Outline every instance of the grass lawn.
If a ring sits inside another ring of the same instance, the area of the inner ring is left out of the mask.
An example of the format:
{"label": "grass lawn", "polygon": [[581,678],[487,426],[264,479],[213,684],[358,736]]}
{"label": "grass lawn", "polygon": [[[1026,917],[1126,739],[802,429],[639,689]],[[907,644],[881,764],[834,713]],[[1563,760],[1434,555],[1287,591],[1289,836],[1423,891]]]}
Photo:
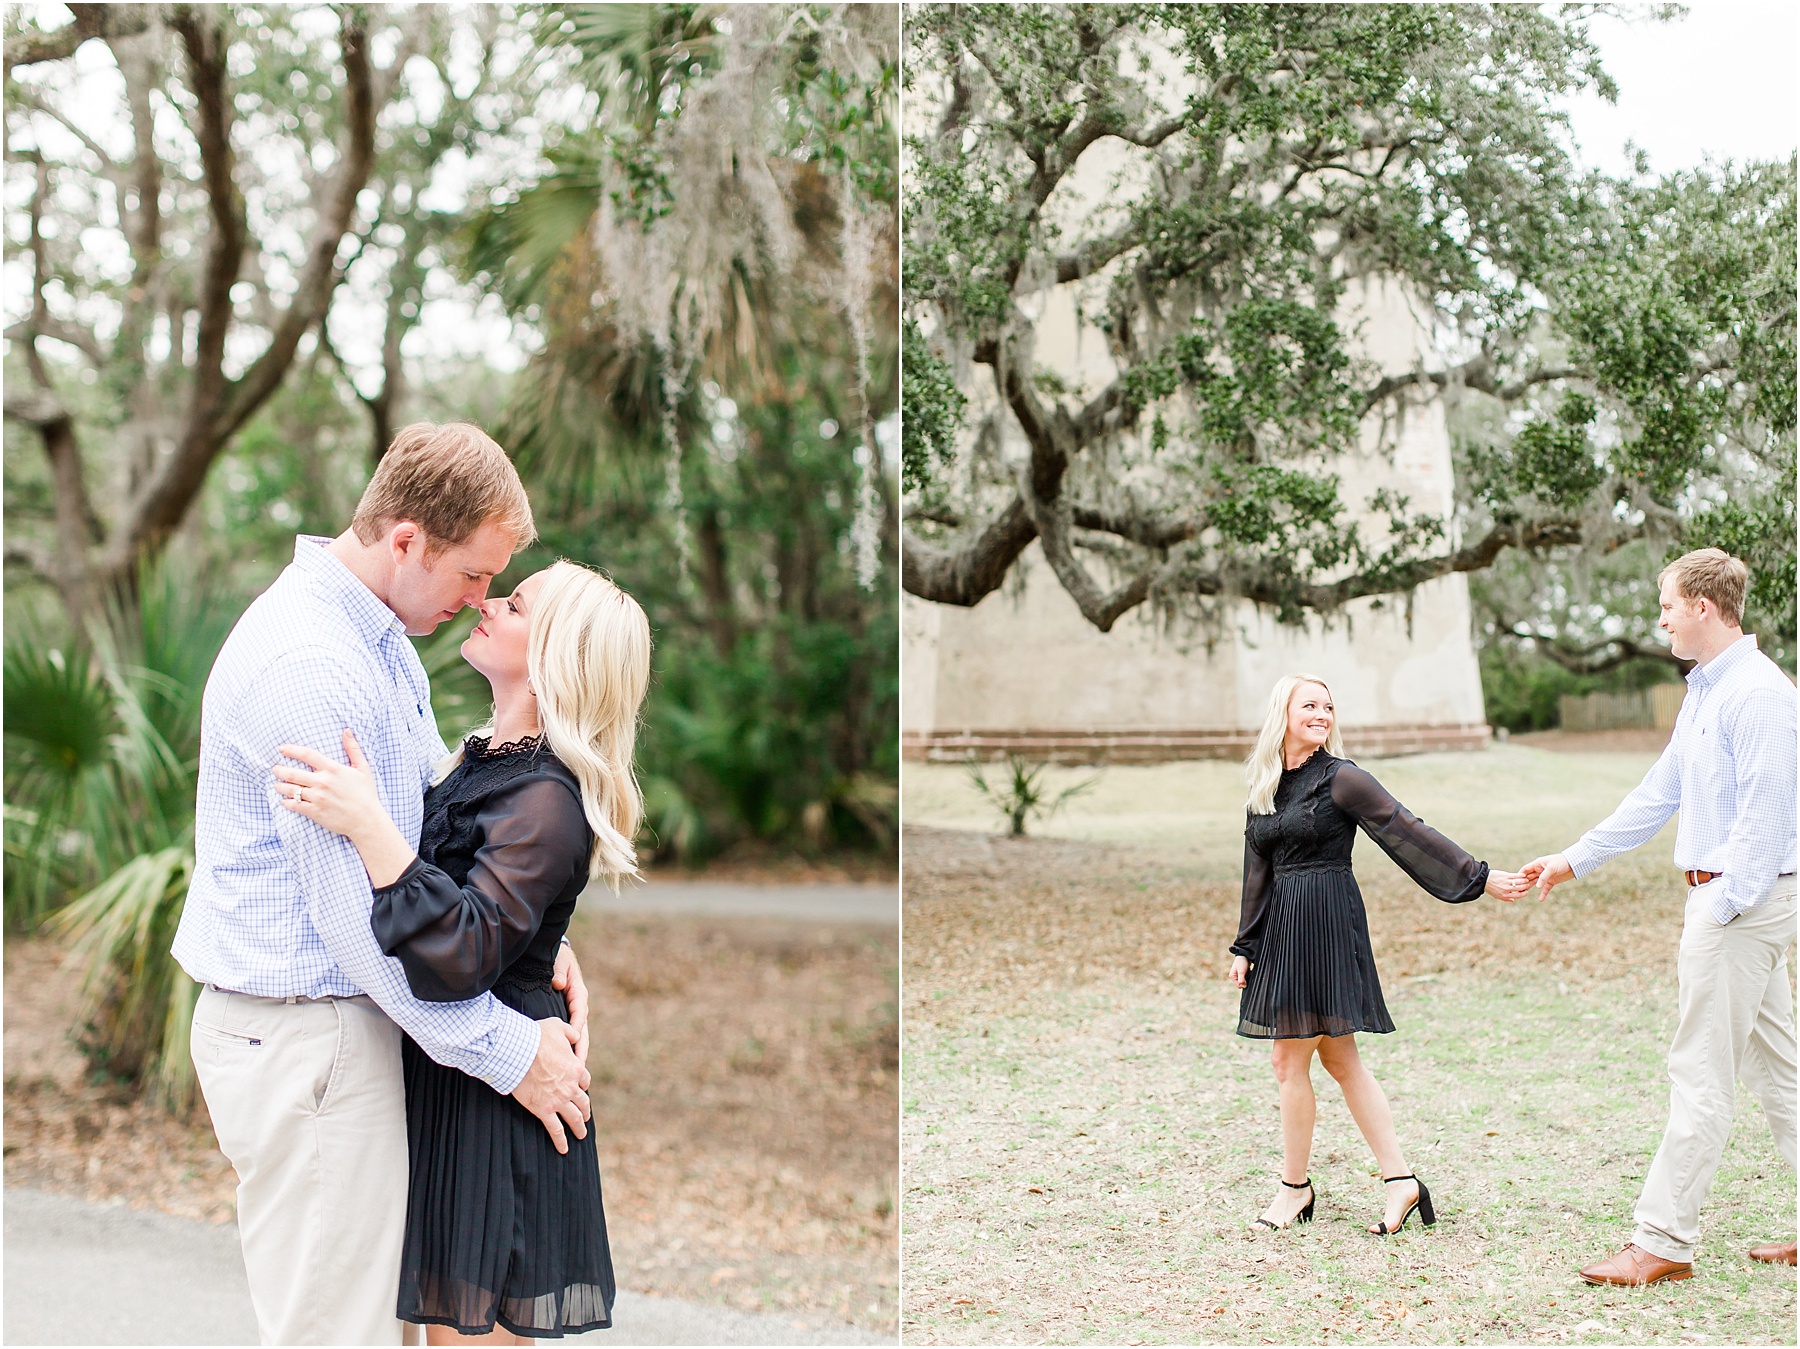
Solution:
{"label": "grass lawn", "polygon": [[[1441,905],[1416,889],[1369,843],[1356,856],[1396,1035],[1360,1037],[1366,1060],[1387,1089],[1411,1163],[1434,1190],[1440,1223],[1384,1241],[1364,1232],[1382,1205],[1372,1160],[1329,1077],[1315,1069],[1320,1108],[1313,1163],[1318,1219],[1278,1234],[1247,1227],[1275,1190],[1279,1124],[1267,1047],[1234,1036],[1237,994],[1223,979],[1237,917],[1243,793],[1236,765],[1203,763],[1114,768],[1032,839],[1005,840],[957,768],[906,767],[902,1332],[908,1343],[1795,1343],[1795,1271],[1749,1263],[1742,1249],[1795,1231],[1795,1180],[1747,1095],[1707,1207],[1696,1279],[1639,1290],[1591,1289],[1574,1272],[1629,1237],[1633,1202],[1664,1123],[1682,892],[1667,862],[1672,831],[1543,905]],[[1517,746],[1372,764],[1399,798],[1480,855],[1510,866],[1573,840],[1642,775],[1648,754],[1554,754]],[[1058,784],[1089,774],[1058,769]]]}

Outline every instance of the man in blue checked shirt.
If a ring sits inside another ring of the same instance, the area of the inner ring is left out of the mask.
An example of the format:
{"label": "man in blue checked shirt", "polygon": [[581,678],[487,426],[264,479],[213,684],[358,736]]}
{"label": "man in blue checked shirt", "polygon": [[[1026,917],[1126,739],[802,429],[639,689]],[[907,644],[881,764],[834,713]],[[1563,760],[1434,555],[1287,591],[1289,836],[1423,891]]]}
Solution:
{"label": "man in blue checked shirt", "polygon": [[[1587,875],[1608,858],[1645,842],[1679,811],[1674,860],[1689,888],[1678,961],[1679,1021],[1667,1064],[1672,1086],[1669,1120],[1636,1208],[1637,1232],[1619,1253],[1580,1271],[1589,1283],[1632,1286],[1691,1277],[1701,1212],[1729,1133],[1739,1076],[1757,1092],[1779,1149],[1792,1168],[1796,1159],[1796,1042],[1786,956],[1796,934],[1796,689],[1740,625],[1749,572],[1742,562],[1717,549],[1703,549],[1674,560],[1660,575],[1661,627],[1670,633],[1672,654],[1696,661],[1669,746],[1638,787],[1607,818],[1562,853],[1537,859],[1521,873],[1538,881],[1541,901],[1557,883]],[[1796,1245],[1792,1240],[1752,1248],[1753,1260],[1794,1265]]]}
{"label": "man in blue checked shirt", "polygon": [[297,538],[293,563],[245,611],[221,650],[204,691],[196,816],[196,869],[172,952],[203,988],[193,1017],[192,1054],[221,1148],[237,1170],[239,1229],[261,1338],[268,1344],[401,1344],[407,1327],[395,1316],[408,1187],[407,1127],[400,1043],[404,1031],[432,1057],[520,1100],[566,1151],[565,1129],[586,1137],[586,994],[565,946],[556,979],[567,985],[572,1022],[531,1020],[486,994],[467,1002],[425,1003],[412,996],[399,961],[383,956],[370,926],[370,879],[349,841],[276,804],[277,746],[302,743],[337,760],[349,727],[375,769],[384,806],[416,848],[431,765],[448,753],[436,729],[425,672],[406,635],[422,635],[484,597],[490,580],[536,535],[526,494],[502,448],[474,426],[415,424],[397,434],[342,536]]}

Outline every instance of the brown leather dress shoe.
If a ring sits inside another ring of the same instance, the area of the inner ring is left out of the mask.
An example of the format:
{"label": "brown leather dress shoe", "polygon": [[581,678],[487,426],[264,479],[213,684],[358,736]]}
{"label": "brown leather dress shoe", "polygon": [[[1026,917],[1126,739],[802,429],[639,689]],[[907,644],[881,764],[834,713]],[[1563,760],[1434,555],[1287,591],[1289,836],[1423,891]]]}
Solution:
{"label": "brown leather dress shoe", "polygon": [[1748,1253],[1751,1259],[1771,1263],[1784,1263],[1791,1266],[1796,1265],[1796,1242],[1791,1241],[1784,1243],[1772,1243],[1752,1248]]}
{"label": "brown leather dress shoe", "polygon": [[1666,1260],[1628,1242],[1617,1255],[1582,1269],[1580,1275],[1590,1283],[1625,1286],[1643,1286],[1654,1282],[1684,1280],[1692,1277],[1692,1263]]}

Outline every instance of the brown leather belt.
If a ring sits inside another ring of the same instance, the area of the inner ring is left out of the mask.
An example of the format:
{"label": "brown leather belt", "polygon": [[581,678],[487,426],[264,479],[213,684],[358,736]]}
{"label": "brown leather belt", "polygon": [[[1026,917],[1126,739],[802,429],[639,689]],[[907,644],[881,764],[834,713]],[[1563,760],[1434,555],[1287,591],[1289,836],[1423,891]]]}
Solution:
{"label": "brown leather belt", "polygon": [[1724,873],[1719,873],[1702,870],[1687,870],[1683,874],[1689,887],[1695,887],[1709,883],[1713,880],[1721,878]]}

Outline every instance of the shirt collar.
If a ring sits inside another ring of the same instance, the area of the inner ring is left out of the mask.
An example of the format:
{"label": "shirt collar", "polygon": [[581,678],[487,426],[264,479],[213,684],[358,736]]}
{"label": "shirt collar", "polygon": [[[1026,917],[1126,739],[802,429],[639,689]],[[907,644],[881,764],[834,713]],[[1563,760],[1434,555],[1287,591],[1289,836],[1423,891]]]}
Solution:
{"label": "shirt collar", "polygon": [[404,624],[346,565],[327,550],[333,539],[325,536],[297,535],[295,543],[294,564],[321,593],[341,607],[360,636],[374,649],[387,634],[404,635]]}
{"label": "shirt collar", "polygon": [[1713,686],[1728,673],[1749,658],[1751,654],[1759,649],[1755,634],[1745,634],[1703,665],[1696,665],[1686,677],[1690,685]]}

